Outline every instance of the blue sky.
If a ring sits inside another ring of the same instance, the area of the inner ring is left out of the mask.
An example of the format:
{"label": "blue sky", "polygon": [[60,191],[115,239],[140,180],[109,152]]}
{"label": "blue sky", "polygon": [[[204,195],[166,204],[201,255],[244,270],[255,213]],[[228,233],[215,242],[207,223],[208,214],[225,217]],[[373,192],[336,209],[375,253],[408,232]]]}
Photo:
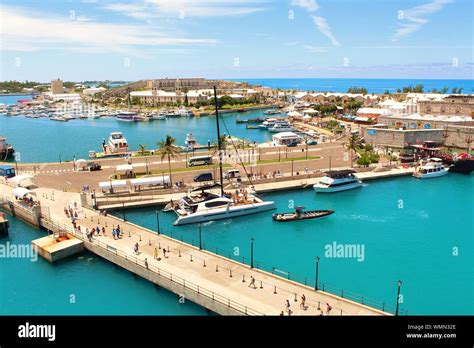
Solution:
{"label": "blue sky", "polygon": [[317,0],[117,0],[25,1],[1,0],[1,80],[17,79],[47,81],[59,77],[65,80],[92,80],[113,79],[134,80],[148,78],[187,76],[214,78],[304,77],[377,78],[473,78],[473,0]]}

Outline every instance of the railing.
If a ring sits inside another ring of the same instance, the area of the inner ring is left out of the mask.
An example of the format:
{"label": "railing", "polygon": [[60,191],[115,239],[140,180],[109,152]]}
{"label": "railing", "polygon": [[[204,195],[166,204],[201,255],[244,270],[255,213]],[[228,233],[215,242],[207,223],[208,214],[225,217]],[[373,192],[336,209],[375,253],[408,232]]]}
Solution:
{"label": "railing", "polygon": [[224,296],[202,287],[196,284],[153,265],[146,263],[135,256],[122,251],[98,240],[93,238],[90,242],[83,234],[77,231],[72,227],[69,227],[44,217],[42,219],[42,223],[44,227],[52,231],[56,230],[61,231],[66,231],[83,241],[100,247],[107,252],[119,256],[161,276],[198,294],[220,303],[241,313],[247,315],[263,315],[265,314],[260,312]]}
{"label": "railing", "polygon": [[[368,297],[334,286],[331,284],[323,282],[318,282],[318,289],[331,294],[374,308],[384,311],[384,312],[395,313],[395,309],[394,306],[382,301],[372,299]],[[309,278],[287,270],[253,259],[253,267],[267,272],[307,286],[315,287],[315,277]],[[236,255],[230,251],[211,246],[202,243],[201,248],[215,254],[246,265],[251,265],[251,258],[247,256]],[[171,231],[170,234],[165,234],[162,229],[160,234],[164,234],[183,243],[189,244],[195,247],[199,247],[199,241],[191,237],[186,237],[182,234],[178,235]],[[399,308],[399,315],[407,315],[407,311],[403,309]]]}

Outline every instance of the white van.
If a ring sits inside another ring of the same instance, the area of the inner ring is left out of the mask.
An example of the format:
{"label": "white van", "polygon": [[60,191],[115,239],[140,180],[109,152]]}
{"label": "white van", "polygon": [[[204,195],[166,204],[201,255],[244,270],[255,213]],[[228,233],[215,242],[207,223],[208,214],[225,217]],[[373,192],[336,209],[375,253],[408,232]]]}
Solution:
{"label": "white van", "polygon": [[239,178],[241,177],[240,170],[238,169],[230,169],[232,170],[227,170],[224,174],[224,178],[227,179],[231,180],[229,179]]}

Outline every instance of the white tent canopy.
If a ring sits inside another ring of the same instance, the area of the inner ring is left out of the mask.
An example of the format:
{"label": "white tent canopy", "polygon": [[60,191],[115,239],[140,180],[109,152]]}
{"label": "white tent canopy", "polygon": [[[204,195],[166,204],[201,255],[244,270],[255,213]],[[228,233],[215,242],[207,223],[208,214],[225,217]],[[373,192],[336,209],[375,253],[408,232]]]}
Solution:
{"label": "white tent canopy", "polygon": [[170,184],[170,177],[168,176],[155,176],[153,177],[147,177],[134,179],[130,180],[132,186],[136,187],[137,186],[158,185]]}
{"label": "white tent canopy", "polygon": [[110,180],[112,181],[100,182],[99,183],[99,188],[103,189],[122,188],[127,186],[127,181],[125,180]]}
{"label": "white tent canopy", "polygon": [[32,181],[33,177],[32,175],[24,174],[20,175],[18,175],[14,177],[9,179],[9,182],[14,184],[17,187],[23,187],[27,188],[34,185]]}
{"label": "white tent canopy", "polygon": [[291,117],[299,117],[303,116],[302,114],[296,111],[292,111],[287,114],[287,115]]}
{"label": "white tent canopy", "polygon": [[306,115],[302,118],[305,120],[309,120],[313,118],[312,117],[308,115]]}
{"label": "white tent canopy", "polygon": [[318,112],[317,110],[310,108],[303,110],[303,113],[306,114],[317,114]]}
{"label": "white tent canopy", "polygon": [[18,198],[22,198],[26,196],[28,194],[34,194],[33,192],[25,188],[21,187],[18,187],[12,190],[13,197],[14,196]]}

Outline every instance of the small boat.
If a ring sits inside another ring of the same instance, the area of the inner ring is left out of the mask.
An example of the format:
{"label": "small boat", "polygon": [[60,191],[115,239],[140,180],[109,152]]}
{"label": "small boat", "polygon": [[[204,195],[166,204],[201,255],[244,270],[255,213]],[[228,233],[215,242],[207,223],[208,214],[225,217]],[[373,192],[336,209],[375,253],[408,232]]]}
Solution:
{"label": "small boat", "polygon": [[187,133],[185,141],[186,146],[191,147],[196,146],[197,144],[196,140],[193,134],[191,133]]}
{"label": "small boat", "polygon": [[318,210],[304,211],[305,208],[301,206],[296,207],[294,212],[286,213],[276,213],[272,215],[272,219],[278,222],[299,221],[313,219],[318,219],[326,217],[334,213],[334,210]]}
{"label": "small boat", "polygon": [[135,122],[142,121],[142,118],[135,112],[121,111],[116,117],[117,120],[120,121],[131,122]]}
{"label": "small boat", "polygon": [[281,114],[280,113],[280,111],[273,109],[268,110],[264,111],[264,114],[269,115]]}
{"label": "small boat", "polygon": [[67,122],[69,119],[63,116],[54,116],[49,119],[55,121]]}
{"label": "small boat", "polygon": [[415,171],[413,175],[415,177],[421,179],[431,178],[443,176],[448,174],[449,168],[448,166],[443,165],[442,159],[438,158],[429,159],[427,164],[419,166]]}

